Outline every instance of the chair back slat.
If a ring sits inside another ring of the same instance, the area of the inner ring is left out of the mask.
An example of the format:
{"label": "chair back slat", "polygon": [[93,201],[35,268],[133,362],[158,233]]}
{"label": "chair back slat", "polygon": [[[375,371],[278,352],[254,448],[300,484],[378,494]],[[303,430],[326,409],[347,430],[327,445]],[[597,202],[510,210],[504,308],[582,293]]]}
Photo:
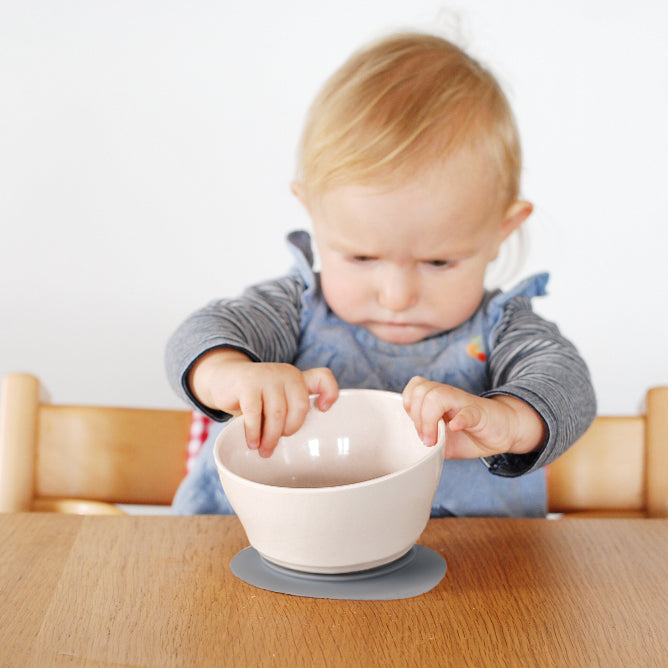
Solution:
{"label": "chair back slat", "polygon": [[645,479],[645,421],[643,417],[611,417],[599,416],[584,435],[565,453],[548,467],[547,473],[549,508],[550,512],[563,513],[609,511],[643,511],[645,507],[644,483]]}
{"label": "chair back slat", "polygon": [[169,504],[185,473],[186,453],[191,415],[189,411],[85,406],[42,405],[39,411],[35,493],[37,497],[68,497],[90,499],[115,503],[146,504]]}

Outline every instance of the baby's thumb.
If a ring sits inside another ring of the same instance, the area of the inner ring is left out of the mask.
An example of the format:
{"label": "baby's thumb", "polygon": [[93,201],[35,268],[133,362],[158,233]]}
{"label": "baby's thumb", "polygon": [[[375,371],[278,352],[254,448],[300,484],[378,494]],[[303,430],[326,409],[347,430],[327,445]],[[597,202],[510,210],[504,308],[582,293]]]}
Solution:
{"label": "baby's thumb", "polygon": [[338,384],[331,370],[327,368],[316,368],[304,371],[304,377],[309,394],[318,396],[316,403],[319,410],[324,412],[331,407],[338,397],[339,389]]}

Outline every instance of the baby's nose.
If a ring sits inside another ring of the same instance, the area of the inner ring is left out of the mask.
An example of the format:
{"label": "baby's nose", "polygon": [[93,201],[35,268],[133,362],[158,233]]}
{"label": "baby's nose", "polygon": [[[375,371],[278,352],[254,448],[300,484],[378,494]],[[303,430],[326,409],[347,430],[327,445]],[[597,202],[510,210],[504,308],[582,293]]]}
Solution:
{"label": "baby's nose", "polygon": [[409,271],[396,269],[385,272],[378,290],[378,300],[380,305],[384,308],[394,312],[404,311],[411,307],[415,304],[417,292],[415,282]]}

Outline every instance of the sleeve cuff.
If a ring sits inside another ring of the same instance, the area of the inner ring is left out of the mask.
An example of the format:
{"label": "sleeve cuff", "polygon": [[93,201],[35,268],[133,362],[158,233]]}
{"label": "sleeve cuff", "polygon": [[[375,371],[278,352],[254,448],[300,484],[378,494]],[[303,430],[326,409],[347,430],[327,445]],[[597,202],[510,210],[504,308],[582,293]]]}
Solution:
{"label": "sleeve cuff", "polygon": [[548,454],[553,448],[553,435],[556,431],[550,427],[555,424],[551,411],[546,403],[532,392],[518,388],[509,388],[499,387],[480,395],[487,398],[500,395],[510,396],[522,400],[534,409],[544,422],[546,430],[546,439],[541,447],[533,451],[524,454],[504,453],[481,458],[485,465],[491,473],[504,477],[517,477],[537,470],[547,463]]}

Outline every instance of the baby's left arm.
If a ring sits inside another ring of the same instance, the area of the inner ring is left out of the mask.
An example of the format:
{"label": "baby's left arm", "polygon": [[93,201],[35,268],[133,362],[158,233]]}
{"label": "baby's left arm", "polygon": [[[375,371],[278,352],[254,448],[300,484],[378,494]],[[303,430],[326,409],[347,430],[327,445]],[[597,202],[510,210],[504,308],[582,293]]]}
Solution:
{"label": "baby's left arm", "polygon": [[522,454],[530,452],[544,446],[547,434],[545,423],[535,410],[525,402],[514,397],[501,395],[485,398],[477,396],[456,388],[415,376],[403,391],[404,407],[414,422],[422,440],[428,445],[434,445],[437,439],[437,423],[443,417],[447,430],[445,457],[454,459],[486,457],[504,453]]}
{"label": "baby's left arm", "polygon": [[533,312],[529,298],[517,297],[507,304],[488,357],[489,371],[489,388],[481,398],[439,383],[430,383],[418,378],[411,380],[404,390],[405,400],[420,432],[430,439],[434,437],[437,422],[442,416],[448,425],[450,442],[447,446],[447,456],[468,457],[482,456],[489,469],[497,475],[511,477],[525,474],[549,464],[566,451],[589,427],[596,413],[596,398],[587,366],[573,344],[564,337],[556,326]]}

